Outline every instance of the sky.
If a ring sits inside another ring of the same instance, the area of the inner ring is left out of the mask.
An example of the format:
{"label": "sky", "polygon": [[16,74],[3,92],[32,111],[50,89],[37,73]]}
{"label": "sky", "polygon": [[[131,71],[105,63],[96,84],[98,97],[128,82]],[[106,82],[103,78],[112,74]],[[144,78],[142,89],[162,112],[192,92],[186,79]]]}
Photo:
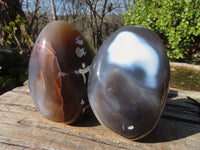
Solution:
{"label": "sky", "polygon": [[[69,5],[66,4],[70,4],[66,2],[70,0],[54,0],[54,2],[56,6],[56,11],[57,15],[64,15],[70,12],[67,11],[70,9],[70,7],[68,8]],[[51,0],[39,0],[39,7],[40,7],[39,11],[42,13],[46,12],[47,13],[52,13],[52,11]],[[26,13],[27,11],[31,12],[35,11],[35,8],[36,0],[24,0],[22,6],[23,9]],[[125,7],[124,0],[114,0],[108,0],[108,6],[111,2],[113,5],[114,6],[120,4],[120,8],[119,9],[115,9],[112,13],[119,13],[121,11],[123,14],[125,11]],[[101,9],[102,4],[101,2],[97,3],[99,4],[99,9]],[[65,1],[65,7],[62,2],[62,1]],[[128,0],[125,0],[126,2],[127,4],[128,2]],[[28,5],[28,9],[27,7]],[[47,2],[48,1],[50,2]]]}

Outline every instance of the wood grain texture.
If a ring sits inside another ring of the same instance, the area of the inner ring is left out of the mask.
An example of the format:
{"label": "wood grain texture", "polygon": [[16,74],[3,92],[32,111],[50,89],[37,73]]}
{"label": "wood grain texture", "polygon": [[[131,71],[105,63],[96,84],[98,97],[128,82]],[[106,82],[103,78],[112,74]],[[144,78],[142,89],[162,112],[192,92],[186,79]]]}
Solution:
{"label": "wood grain texture", "polygon": [[17,88],[0,96],[0,149],[12,150],[31,149],[43,149],[74,150],[116,150],[120,149],[153,150],[196,150],[200,149],[200,104],[186,97],[177,97],[178,94],[174,90],[169,96],[165,110],[158,124],[151,134],[139,141],[132,141],[124,138],[112,132],[98,123],[94,116],[90,115],[79,123],[71,125],[67,125],[63,123],[55,123],[44,118],[38,111],[34,105],[29,92],[28,86],[27,85]]}

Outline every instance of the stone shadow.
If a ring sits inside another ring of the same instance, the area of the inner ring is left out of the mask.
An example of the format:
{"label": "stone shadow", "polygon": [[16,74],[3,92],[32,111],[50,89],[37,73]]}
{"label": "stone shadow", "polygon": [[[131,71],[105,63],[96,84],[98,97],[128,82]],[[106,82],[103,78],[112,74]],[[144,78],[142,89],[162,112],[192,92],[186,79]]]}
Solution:
{"label": "stone shadow", "polygon": [[149,143],[166,142],[181,139],[195,134],[200,133],[200,103],[199,103],[192,99],[188,97],[189,98],[178,98],[172,99],[177,96],[171,96],[169,95],[166,105],[166,106],[160,120],[155,128],[149,135],[142,139],[137,141],[144,143]]}
{"label": "stone shadow", "polygon": [[78,120],[78,121],[71,124],[70,125],[78,127],[88,127],[99,126],[100,124],[98,120],[96,118],[94,114],[91,109],[88,109],[84,118],[81,118],[81,120]]}

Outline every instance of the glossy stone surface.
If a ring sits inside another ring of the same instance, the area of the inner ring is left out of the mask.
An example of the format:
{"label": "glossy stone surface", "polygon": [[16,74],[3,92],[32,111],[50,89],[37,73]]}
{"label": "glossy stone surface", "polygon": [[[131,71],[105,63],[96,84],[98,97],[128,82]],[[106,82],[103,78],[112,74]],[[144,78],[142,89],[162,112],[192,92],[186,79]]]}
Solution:
{"label": "glossy stone surface", "polygon": [[73,26],[62,21],[56,21],[50,23],[44,27],[35,43],[30,59],[29,66],[29,74],[28,78],[31,95],[36,105],[44,116],[51,120],[61,122],[72,123],[76,121],[82,117],[88,107],[87,86],[87,80],[89,71],[89,67],[92,61],[94,55],[94,51],[90,48],[86,41],[83,37]]}
{"label": "glossy stone surface", "polygon": [[157,123],[163,111],[167,99],[170,75],[169,62],[162,43],[158,36],[149,29],[137,26],[131,26],[129,27],[122,27],[111,35],[103,44],[94,58],[90,70],[88,84],[88,97],[93,111],[100,122],[113,131],[125,137],[130,138],[135,140],[143,137],[150,133]]}

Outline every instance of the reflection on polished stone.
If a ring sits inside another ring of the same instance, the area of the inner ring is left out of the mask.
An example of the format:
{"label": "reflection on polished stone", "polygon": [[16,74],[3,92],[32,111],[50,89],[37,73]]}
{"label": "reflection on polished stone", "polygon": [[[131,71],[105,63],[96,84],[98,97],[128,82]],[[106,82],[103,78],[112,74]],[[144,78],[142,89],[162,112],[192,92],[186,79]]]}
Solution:
{"label": "reflection on polished stone", "polygon": [[125,137],[133,139],[139,139],[145,136],[152,131],[152,130],[156,125],[163,111],[165,105],[168,92],[170,75],[169,62],[162,43],[158,36],[153,32],[147,28],[136,26],[130,26],[128,27],[123,27],[112,34],[103,44],[94,58],[90,69],[88,85],[88,97],[93,111],[99,121],[104,125],[113,131]]}
{"label": "reflection on polished stone", "polygon": [[29,85],[32,97],[36,105],[42,114],[49,119],[55,121],[60,121],[58,122],[66,121],[67,123],[71,123],[76,121],[82,117],[88,107],[87,86],[87,81],[89,70],[90,65],[94,56],[94,52],[89,46],[84,38],[73,26],[62,21],[57,21],[47,24],[41,32],[35,44],[30,58],[29,67]]}

